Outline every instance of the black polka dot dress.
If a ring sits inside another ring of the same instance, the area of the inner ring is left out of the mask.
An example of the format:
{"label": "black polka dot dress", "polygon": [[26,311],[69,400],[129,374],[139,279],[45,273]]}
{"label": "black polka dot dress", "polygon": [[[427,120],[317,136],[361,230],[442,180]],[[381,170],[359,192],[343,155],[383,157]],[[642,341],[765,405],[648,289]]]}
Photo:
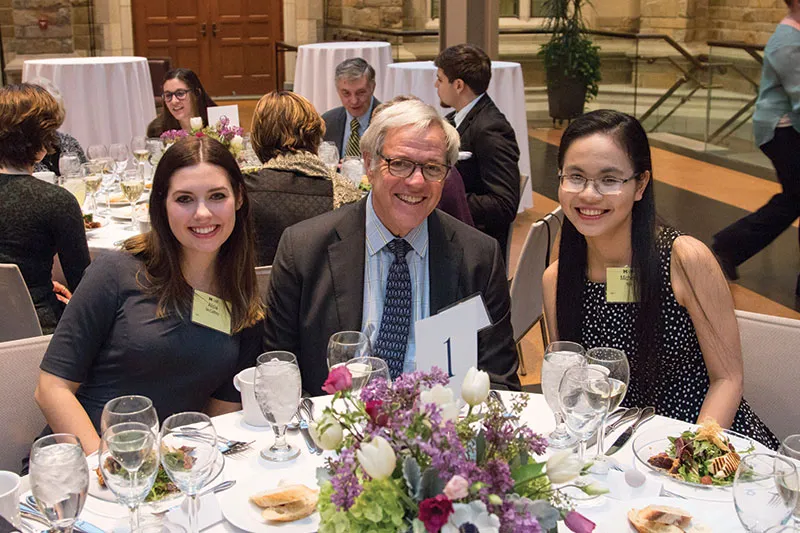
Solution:
{"label": "black polka dot dress", "polygon": [[[586,281],[583,292],[582,344],[587,349],[594,347],[611,347],[624,350],[628,357],[631,369],[631,381],[623,404],[629,406],[655,406],[657,414],[692,423],[696,421],[709,386],[709,378],[695,330],[688,311],[676,301],[671,285],[670,270],[672,244],[680,234],[676,229],[665,227],[660,232],[656,242],[661,264],[661,313],[656,338],[658,347],[657,368],[642,368],[635,335],[635,324],[639,306],[635,303],[606,303],[606,283]],[[730,429],[753,438],[773,449],[777,449],[780,443],[743,398]]]}

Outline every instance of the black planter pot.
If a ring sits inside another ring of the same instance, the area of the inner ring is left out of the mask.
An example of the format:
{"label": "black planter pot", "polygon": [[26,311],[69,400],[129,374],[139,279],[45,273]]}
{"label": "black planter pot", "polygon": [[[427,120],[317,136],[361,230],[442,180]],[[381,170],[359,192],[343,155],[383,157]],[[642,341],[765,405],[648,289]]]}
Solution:
{"label": "black planter pot", "polygon": [[587,88],[582,81],[574,78],[565,76],[562,72],[551,70],[547,72],[547,86],[549,113],[550,117],[556,120],[571,120],[583,114]]}

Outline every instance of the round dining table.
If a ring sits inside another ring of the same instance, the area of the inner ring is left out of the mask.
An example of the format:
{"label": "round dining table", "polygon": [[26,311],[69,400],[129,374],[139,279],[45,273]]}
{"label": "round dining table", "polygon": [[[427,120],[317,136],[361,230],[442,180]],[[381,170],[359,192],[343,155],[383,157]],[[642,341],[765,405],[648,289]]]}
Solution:
{"label": "round dining table", "polygon": [[23,65],[22,80],[26,82],[40,78],[46,78],[57,86],[62,96],[66,113],[65,121],[60,130],[75,137],[85,149],[94,144],[129,143],[132,137],[144,135],[148,125],[156,116],[151,79],[147,59],[143,57],[78,57],[26,60]]}
{"label": "round dining table", "polygon": [[[311,454],[298,431],[287,431],[287,441],[302,451],[296,459],[283,463],[272,463],[261,458],[258,451],[272,444],[275,435],[270,427],[254,427],[245,423],[242,411],[214,417],[213,422],[218,435],[224,438],[252,443],[248,450],[226,458],[222,472],[211,484],[215,485],[224,480],[235,480],[236,484],[226,491],[200,497],[199,527],[207,532],[309,533],[317,531],[320,516],[316,513],[299,521],[271,527],[260,520],[258,509],[247,501],[249,495],[276,487],[282,482],[301,483],[313,488],[317,485],[316,470],[332,452],[324,452],[320,455]],[[640,432],[655,428],[672,435],[687,429],[688,424],[660,416],[656,416],[640,428],[614,457],[619,464],[645,472],[646,484],[635,488],[624,483],[622,473],[612,469],[608,475],[595,478],[606,484],[612,491],[595,499],[575,500],[577,510],[598,524],[594,533],[625,533],[634,531],[627,523],[626,514],[630,508],[641,508],[651,503],[668,504],[688,510],[694,515],[695,523],[707,524],[713,532],[737,533],[745,531],[738,521],[730,489],[703,489],[685,488],[651,471],[634,458],[632,444]],[[107,532],[127,522],[127,509],[115,503],[93,496],[91,487],[81,518]],[[527,395],[528,403],[520,419],[536,432],[546,435],[554,429],[554,417],[541,394],[500,392],[505,404],[510,405],[516,395]],[[147,522],[160,521],[186,526],[187,521],[186,506],[178,505],[165,514],[152,516],[146,505],[142,509],[142,519]],[[330,403],[332,396],[314,397],[314,409],[317,415]],[[607,442],[612,443],[624,430],[625,425],[607,436]],[[30,494],[28,478],[24,477],[21,493],[24,497]],[[569,532],[563,523],[559,523],[558,532]]]}
{"label": "round dining table", "polygon": [[392,62],[391,44],[383,41],[371,41],[359,42],[328,42],[300,45],[298,49],[295,71],[294,91],[308,99],[320,114],[342,105],[338,95],[334,81],[336,66],[346,59],[361,57],[376,70],[376,89],[374,94],[377,99],[384,100],[385,90],[381,83],[384,78],[386,69]]}
{"label": "round dining table", "polygon": [[[500,111],[504,114],[514,130],[520,152],[519,169],[521,175],[530,176],[531,170],[528,137],[528,130],[523,76],[520,64],[515,62],[499,61],[492,61],[492,76],[487,93],[492,99]],[[385,99],[390,99],[399,95],[414,95],[426,103],[435,107],[443,116],[454,109],[441,107],[435,86],[437,68],[432,61],[412,62],[394,63],[388,66],[383,81]],[[533,207],[533,199],[530,179],[521,192],[519,211]]]}

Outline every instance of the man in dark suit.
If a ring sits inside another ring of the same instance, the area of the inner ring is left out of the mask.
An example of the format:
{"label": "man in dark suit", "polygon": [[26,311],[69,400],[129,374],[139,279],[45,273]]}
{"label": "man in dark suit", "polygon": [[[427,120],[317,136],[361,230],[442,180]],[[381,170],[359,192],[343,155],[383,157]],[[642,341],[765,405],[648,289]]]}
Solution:
{"label": "man in dark suit", "polygon": [[504,252],[507,245],[509,228],[516,215],[520,198],[519,151],[514,130],[486,92],[491,78],[491,60],[481,49],[472,45],[462,44],[445,49],[436,57],[435,64],[438,68],[435,84],[442,107],[452,107],[456,110],[446,116],[447,120],[456,127],[461,139],[460,151],[472,154],[456,163],[456,167],[463,177],[470,209],[476,227],[497,240]]}
{"label": "man in dark suit", "polygon": [[352,58],[344,61],[337,66],[335,72],[335,82],[338,94],[343,105],[325,112],[322,117],[326,125],[326,132],[323,140],[335,142],[341,158],[348,156],[361,156],[359,143],[369,124],[373,111],[380,103],[373,95],[375,88],[375,71],[363,58]]}
{"label": "man in dark suit", "polygon": [[478,367],[489,372],[494,385],[518,390],[517,363],[510,321],[510,301],[501,250],[495,240],[436,209],[448,169],[457,159],[459,137],[454,128],[445,122],[432,107],[416,100],[397,103],[377,115],[360,142],[373,192],[365,200],[291,226],[282,236],[274,262],[267,302],[268,314],[265,324],[265,343],[268,350],[288,350],[297,355],[305,391],[318,395],[327,376],[326,347],[331,334],[349,329],[370,332],[374,355],[385,359],[393,376],[415,369],[414,321],[427,317],[476,292],[482,293],[493,324],[478,334]]}

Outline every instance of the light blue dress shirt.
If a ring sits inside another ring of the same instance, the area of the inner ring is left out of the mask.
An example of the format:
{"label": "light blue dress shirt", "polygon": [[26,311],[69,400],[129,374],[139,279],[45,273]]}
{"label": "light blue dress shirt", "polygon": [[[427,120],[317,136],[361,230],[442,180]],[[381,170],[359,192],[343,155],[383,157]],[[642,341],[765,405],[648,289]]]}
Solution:
{"label": "light blue dress shirt", "polygon": [[800,132],[800,30],[787,24],[779,24],[765,47],[759,93],[753,118],[754,135],[757,146],[762,146],[773,139],[775,129],[783,117],[787,117],[796,131]]}
{"label": "light blue dress shirt", "polygon": [[[369,125],[375,100],[373,95],[371,99],[370,107],[365,114],[358,118],[359,124],[359,136],[362,138],[366,130]],[[346,109],[346,119],[342,142],[342,153],[339,157],[344,158],[351,132],[350,127],[350,123],[354,117]]]}
{"label": "light blue dress shirt", "polygon": [[[377,341],[382,315],[388,272],[395,256],[385,245],[396,238],[379,219],[373,208],[373,196],[370,192],[366,207],[366,228],[364,285],[362,331],[369,337],[372,345]],[[429,242],[427,217],[422,223],[405,236],[405,240],[411,245],[412,249],[406,256],[412,285],[412,316],[407,350],[404,362],[404,372],[411,372],[415,370],[415,351],[414,322],[430,316],[429,292],[430,288],[428,246]]]}
{"label": "light blue dress shirt", "polygon": [[479,95],[463,108],[455,114],[454,119],[455,127],[458,128],[468,114],[483,96],[485,93]]}

